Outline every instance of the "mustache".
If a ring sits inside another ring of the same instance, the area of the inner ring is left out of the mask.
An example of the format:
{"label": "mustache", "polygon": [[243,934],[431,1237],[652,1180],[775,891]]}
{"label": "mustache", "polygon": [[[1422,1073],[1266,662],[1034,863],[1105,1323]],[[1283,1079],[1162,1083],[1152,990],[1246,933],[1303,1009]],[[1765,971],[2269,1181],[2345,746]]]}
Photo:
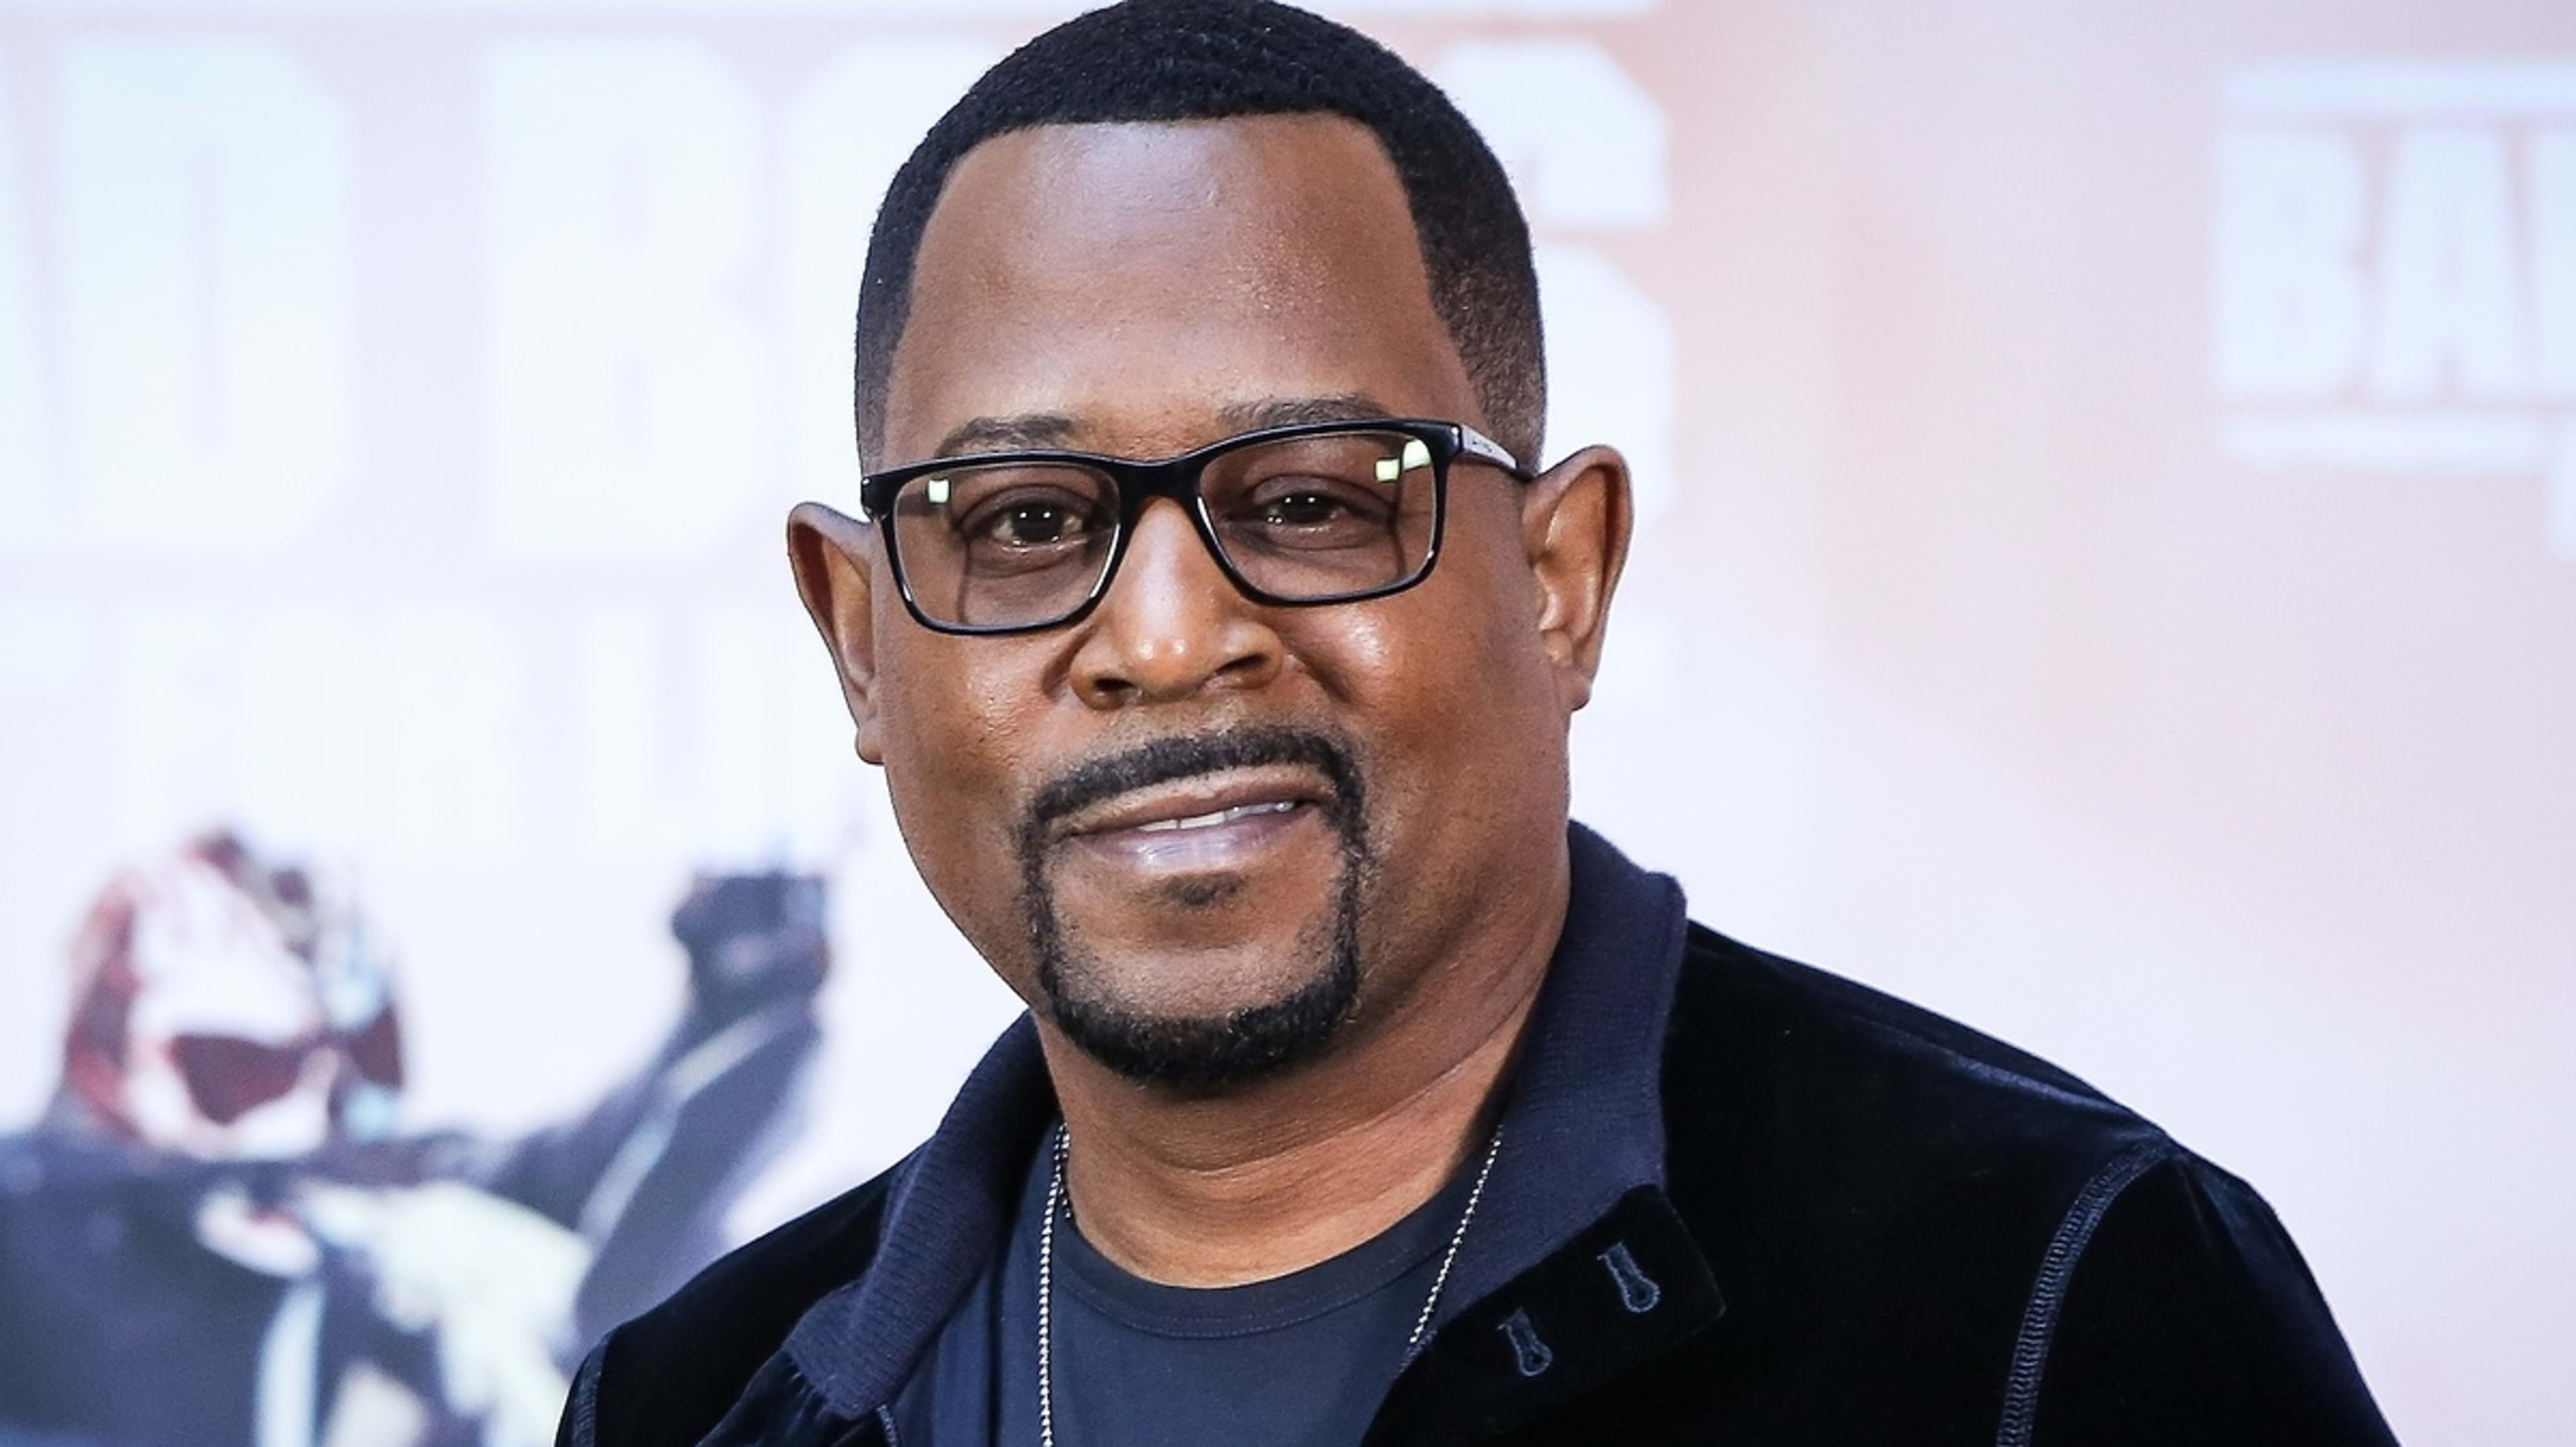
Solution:
{"label": "mustache", "polygon": [[1084,762],[1042,786],[1030,802],[1023,837],[1034,842],[1058,822],[1086,808],[1136,790],[1181,779],[1234,769],[1287,765],[1308,767],[1323,775],[1331,785],[1332,798],[1327,807],[1346,831],[1359,816],[1362,793],[1360,771],[1351,748],[1325,732],[1285,726],[1263,726],[1209,734],[1166,737]]}

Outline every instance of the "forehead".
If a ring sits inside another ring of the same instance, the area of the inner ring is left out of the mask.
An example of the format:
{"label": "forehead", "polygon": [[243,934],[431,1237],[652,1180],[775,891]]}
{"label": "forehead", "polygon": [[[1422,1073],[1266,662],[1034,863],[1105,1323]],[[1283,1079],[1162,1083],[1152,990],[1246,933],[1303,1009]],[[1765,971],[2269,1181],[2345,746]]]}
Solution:
{"label": "forehead", "polygon": [[886,436],[888,461],[931,455],[953,429],[976,418],[1042,416],[1066,418],[1068,442],[1111,450],[1177,450],[1207,439],[1246,406],[1281,399],[1365,395],[1391,410],[1480,422],[1456,347],[1436,313],[1405,193],[1382,147],[1365,127],[1339,116],[1306,114],[1182,122],[1040,127],[991,139],[960,160],[923,234],[907,323],[889,378]]}

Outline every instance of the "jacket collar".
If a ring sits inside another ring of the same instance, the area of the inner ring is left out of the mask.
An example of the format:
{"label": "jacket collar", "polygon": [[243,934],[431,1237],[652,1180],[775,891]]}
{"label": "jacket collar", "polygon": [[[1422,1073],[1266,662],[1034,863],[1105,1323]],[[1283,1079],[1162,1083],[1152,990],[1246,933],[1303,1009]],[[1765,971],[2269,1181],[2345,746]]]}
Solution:
{"label": "jacket collar", "polygon": [[1460,1250],[1437,1325],[1539,1262],[1600,1218],[1635,1187],[1664,1185],[1665,1131],[1660,1099],[1662,1046],[1687,937],[1683,892],[1671,878],[1640,869],[1590,829],[1569,825],[1572,886],[1567,919],[1548,972],[1502,1116],[1503,1140],[1480,1212]]}
{"label": "jacket collar", "polygon": [[1001,1244],[1028,1163],[1057,1109],[1031,1019],[1025,1014],[1003,1033],[972,1073],[930,1139],[894,1171],[879,1247],[863,1275],[818,1300],[791,1332],[783,1350],[836,1410],[858,1417],[888,1402]]}
{"label": "jacket collar", "polygon": [[[1504,1136],[1481,1213],[1458,1257],[1440,1321],[1458,1321],[1496,1291],[1587,1240],[1618,1209],[1642,1200],[1661,1212],[1665,1138],[1659,1091],[1664,1036],[1688,928],[1681,890],[1670,878],[1641,870],[1589,829],[1570,824],[1570,909],[1501,1118]],[[890,1400],[1001,1243],[1028,1162],[1057,1110],[1030,1019],[1024,1016],[1005,1032],[974,1071],[931,1139],[896,1171],[880,1247],[863,1276],[823,1297],[797,1324],[784,1349],[798,1370],[839,1413],[858,1418]],[[1706,1270],[1692,1251],[1689,1268],[1702,1279]]]}

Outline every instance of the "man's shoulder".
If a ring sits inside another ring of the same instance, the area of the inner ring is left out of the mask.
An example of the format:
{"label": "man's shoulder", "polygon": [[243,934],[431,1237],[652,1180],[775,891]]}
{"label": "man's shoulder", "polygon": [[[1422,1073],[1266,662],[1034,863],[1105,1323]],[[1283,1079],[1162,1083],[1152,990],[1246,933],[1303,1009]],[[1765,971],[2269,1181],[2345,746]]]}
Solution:
{"label": "man's shoulder", "polygon": [[[2087,1194],[2148,1164],[2189,1157],[2156,1127],[2065,1070],[1975,1030],[1846,979],[1761,952],[1693,925],[1667,1039],[1663,1079],[1672,1195],[1706,1240],[1763,1258],[1743,1268],[1802,1295],[1826,1288],[1807,1271],[1837,1275],[1853,1269],[1985,1294],[1984,1309],[2015,1311],[2049,1242]],[[1922,1260],[1991,1261],[1992,1274],[1922,1275]]]}
{"label": "man's shoulder", "polygon": [[1690,929],[1672,1016],[1667,1088],[1706,1085],[1784,1096],[1778,1103],[1805,1116],[1808,1129],[1831,1126],[1838,1115],[1859,1130],[1926,1129],[1962,1149],[2007,1142],[2040,1149],[2054,1142],[2096,1150],[2124,1147],[2156,1134],[2154,1127],[2077,1076],[2031,1053],[1921,1007],[1845,978],[1752,948],[1695,923]]}
{"label": "man's shoulder", "polygon": [[1856,1435],[2028,1442],[2388,1442],[2387,1434],[2296,1248],[2257,1193],[2074,1075],[2025,1051],[1851,981],[1775,957],[1692,926],[1663,1057],[1669,1195],[1708,1257],[1736,1331],[1766,1340],[1802,1381],[1867,1384],[1844,1402],[1859,1420],[1878,1410],[1887,1419]]}
{"label": "man's shoulder", "polygon": [[582,1368],[566,1423],[566,1440],[630,1443],[695,1443],[730,1407],[808,1311],[825,1296],[862,1276],[876,1252],[891,1190],[907,1161],[717,1259],[660,1305],[611,1332]]}

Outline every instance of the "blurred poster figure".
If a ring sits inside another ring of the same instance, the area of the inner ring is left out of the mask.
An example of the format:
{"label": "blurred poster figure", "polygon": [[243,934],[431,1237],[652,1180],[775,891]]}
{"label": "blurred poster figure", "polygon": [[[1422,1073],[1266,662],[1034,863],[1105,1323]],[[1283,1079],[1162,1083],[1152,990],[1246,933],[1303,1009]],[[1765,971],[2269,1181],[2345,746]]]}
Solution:
{"label": "blurred poster figure", "polygon": [[820,881],[786,874],[700,878],[671,921],[689,957],[690,1003],[665,1045],[632,1079],[584,1116],[514,1143],[392,1133],[405,1067],[398,1001],[386,957],[355,907],[302,869],[265,862],[234,837],[216,834],[116,880],[99,898],[74,946],[75,987],[58,1094],[33,1130],[0,1140],[0,1446],[315,1447],[514,1447],[551,1441],[569,1365],[595,1334],[647,1306],[720,1251],[723,1213],[774,1140],[818,1035],[810,1005],[828,970]]}

